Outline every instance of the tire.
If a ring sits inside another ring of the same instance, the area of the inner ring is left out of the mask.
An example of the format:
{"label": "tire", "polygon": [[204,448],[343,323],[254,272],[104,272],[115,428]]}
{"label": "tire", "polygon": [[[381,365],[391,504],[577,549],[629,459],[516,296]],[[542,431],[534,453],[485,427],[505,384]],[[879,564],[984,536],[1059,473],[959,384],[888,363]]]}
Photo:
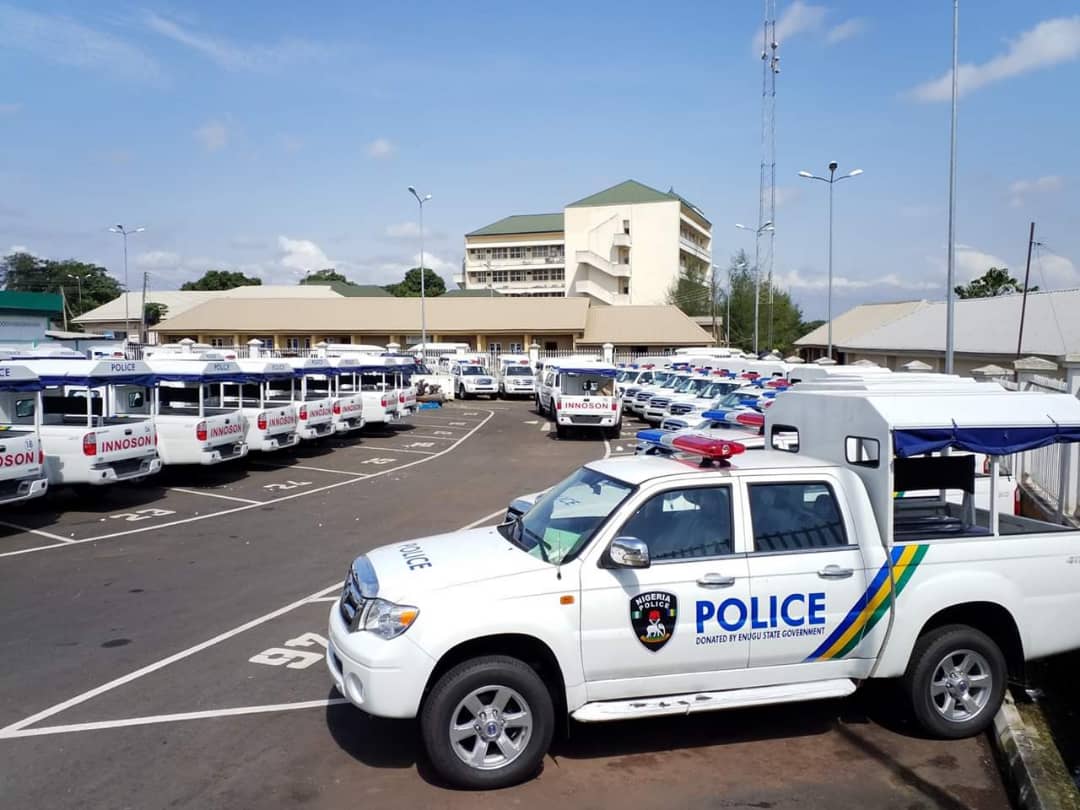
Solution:
{"label": "tire", "polygon": [[903,682],[915,719],[923,729],[934,736],[946,739],[956,739],[978,735],[989,727],[1003,699],[1007,676],[1006,662],[999,646],[983,632],[965,625],[949,625],[926,632],[916,643]]}
{"label": "tire", "polygon": [[[466,661],[450,670],[439,679],[425,701],[420,714],[421,735],[429,760],[437,773],[453,786],[469,789],[494,789],[514,785],[530,778],[538,772],[551,741],[554,727],[554,711],[552,698],[541,678],[533,669],[518,659],[502,656],[486,656]],[[505,722],[500,735],[487,740],[472,731],[482,724],[467,728],[478,717],[464,705],[471,695],[487,712],[501,700],[507,715],[526,715],[531,722],[527,727],[506,721],[499,714],[487,721],[495,734],[498,723]],[[487,768],[481,768],[465,761],[480,745],[484,746]],[[461,725],[465,735],[457,744],[452,740],[450,729],[451,724]],[[497,742],[506,736],[511,746],[506,753]],[[516,741],[522,745],[516,751],[511,744]],[[500,756],[507,761],[499,765]]]}
{"label": "tire", "polygon": [[569,431],[567,426],[556,423],[556,434],[559,439],[565,439],[567,436]]}
{"label": "tire", "polygon": [[621,433],[622,425],[621,427],[621,421],[615,425],[605,429],[605,435],[609,440],[618,439],[621,437]]}

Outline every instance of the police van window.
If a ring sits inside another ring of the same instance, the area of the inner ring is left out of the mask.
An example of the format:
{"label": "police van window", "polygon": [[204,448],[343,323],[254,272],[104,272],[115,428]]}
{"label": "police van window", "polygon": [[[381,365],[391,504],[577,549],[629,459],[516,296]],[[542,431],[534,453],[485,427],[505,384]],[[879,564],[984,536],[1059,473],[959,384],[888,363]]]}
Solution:
{"label": "police van window", "polygon": [[819,549],[845,546],[849,544],[834,492],[828,484],[820,482],[774,484],[752,484],[748,487],[754,538],[754,549],[758,552],[778,552]]}
{"label": "police van window", "polygon": [[635,537],[647,543],[652,561],[678,560],[721,556],[733,553],[732,532],[732,516],[730,486],[700,487],[671,490],[655,495],[642,505],[618,532],[619,536]]}
{"label": "police van window", "polygon": [[793,426],[775,424],[771,426],[770,435],[770,444],[772,449],[795,453],[799,451],[799,429]]}
{"label": "police van window", "polygon": [[857,436],[847,436],[845,442],[845,455],[848,463],[855,466],[877,468],[880,463],[880,444],[877,439]]}
{"label": "police van window", "polygon": [[33,418],[35,403],[33,399],[18,399],[15,404],[15,417],[21,419]]}

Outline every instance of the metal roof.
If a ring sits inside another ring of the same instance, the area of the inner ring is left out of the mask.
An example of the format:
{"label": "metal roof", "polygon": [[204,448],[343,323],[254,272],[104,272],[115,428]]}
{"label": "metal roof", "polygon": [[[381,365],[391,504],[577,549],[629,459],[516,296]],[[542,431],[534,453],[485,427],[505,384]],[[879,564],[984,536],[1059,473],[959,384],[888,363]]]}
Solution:
{"label": "metal roof", "polygon": [[[1023,295],[1017,294],[997,297],[959,300],[955,302],[955,351],[962,354],[1015,355]],[[1057,357],[1080,352],[1080,320],[1075,316],[1080,310],[1080,289],[1028,293],[1022,353]],[[904,316],[880,325],[875,329],[839,339],[834,328],[834,343],[845,350],[862,349],[881,351],[905,351],[944,352],[946,308],[945,302],[921,303],[920,306]]]}
{"label": "metal roof", "polygon": [[605,206],[610,205],[661,202],[682,201],[680,197],[672,193],[666,193],[631,179],[571,203],[565,207]]}
{"label": "metal roof", "polygon": [[594,306],[589,309],[586,327],[581,343],[601,344],[609,342],[616,345],[636,344],[641,345],[701,345],[710,343],[713,337],[675,306]]}
{"label": "metal roof", "polygon": [[564,215],[560,213],[541,214],[511,215],[474,231],[467,233],[465,237],[476,236],[503,235],[554,232],[564,232]]}
{"label": "metal roof", "polygon": [[[884,325],[917,311],[921,308],[929,305],[925,300],[908,301],[858,305],[833,319],[833,345],[844,344]],[[794,342],[798,346],[828,346],[828,323],[826,322]]]}
{"label": "metal roof", "polygon": [[[244,299],[289,298],[295,299],[338,298],[343,297],[328,284],[299,284],[295,285],[248,285],[224,291],[193,291],[169,290],[147,291],[146,303],[157,303],[166,307],[166,317],[171,318],[207,301],[218,299]],[[125,319],[125,297],[127,301],[128,316],[133,322],[141,317],[142,293],[133,291],[123,294],[109,302],[72,319],[76,323],[98,323],[121,322]]]}
{"label": "metal roof", "polygon": [[0,290],[0,310],[16,310],[32,312],[38,312],[44,314],[61,314],[63,307],[63,297],[57,293],[29,292]]}

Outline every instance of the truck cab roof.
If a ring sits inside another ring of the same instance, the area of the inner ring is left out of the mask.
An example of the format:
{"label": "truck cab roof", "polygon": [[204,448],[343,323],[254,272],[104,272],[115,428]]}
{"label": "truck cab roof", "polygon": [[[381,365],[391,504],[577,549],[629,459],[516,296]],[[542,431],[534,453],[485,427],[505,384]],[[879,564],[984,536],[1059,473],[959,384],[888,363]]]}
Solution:
{"label": "truck cab roof", "polygon": [[791,455],[777,451],[764,450],[751,453],[742,453],[734,457],[728,466],[718,467],[700,467],[675,457],[641,455],[602,459],[586,463],[586,467],[602,474],[635,486],[651,480],[690,473],[736,475],[745,472],[778,471],[782,472],[795,469],[836,468],[838,464],[804,455]]}

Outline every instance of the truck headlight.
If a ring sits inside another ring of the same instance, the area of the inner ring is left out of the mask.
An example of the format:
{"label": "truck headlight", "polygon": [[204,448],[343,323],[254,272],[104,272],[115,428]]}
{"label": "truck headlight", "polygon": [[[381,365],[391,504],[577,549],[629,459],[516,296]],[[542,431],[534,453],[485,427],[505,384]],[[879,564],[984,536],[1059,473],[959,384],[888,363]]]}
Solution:
{"label": "truck headlight", "polygon": [[416,607],[396,604],[380,598],[375,598],[367,607],[363,620],[363,629],[373,633],[383,639],[392,639],[404,633],[416,619],[419,612]]}

